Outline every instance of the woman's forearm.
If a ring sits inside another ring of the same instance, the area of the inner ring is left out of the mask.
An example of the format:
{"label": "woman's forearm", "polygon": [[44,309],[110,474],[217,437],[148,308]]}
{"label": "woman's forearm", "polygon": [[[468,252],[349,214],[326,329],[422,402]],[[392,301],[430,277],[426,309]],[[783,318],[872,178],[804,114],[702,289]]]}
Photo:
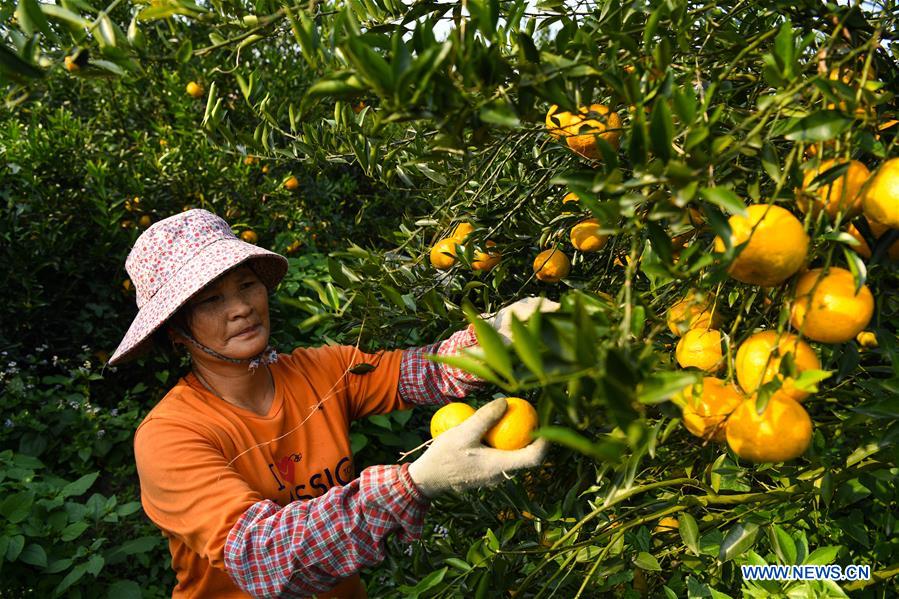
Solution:
{"label": "woman's forearm", "polygon": [[426,354],[455,355],[465,348],[476,346],[477,340],[471,324],[441,342],[421,347],[405,350],[400,368],[399,393],[404,401],[421,405],[442,405],[464,397],[486,385],[485,381],[461,370],[425,358]]}
{"label": "woman's forearm", "polygon": [[239,587],[253,596],[277,596],[284,594],[307,596],[331,589],[342,579],[355,574],[363,568],[380,563],[386,556],[385,536],[398,530],[400,540],[410,542],[421,537],[424,519],[430,504],[428,499],[417,489],[408,474],[408,464],[375,466],[364,469],[359,477],[342,487],[335,487],[314,500],[293,502],[283,507],[269,500],[260,501],[247,510],[227,536],[224,553],[226,570]]}

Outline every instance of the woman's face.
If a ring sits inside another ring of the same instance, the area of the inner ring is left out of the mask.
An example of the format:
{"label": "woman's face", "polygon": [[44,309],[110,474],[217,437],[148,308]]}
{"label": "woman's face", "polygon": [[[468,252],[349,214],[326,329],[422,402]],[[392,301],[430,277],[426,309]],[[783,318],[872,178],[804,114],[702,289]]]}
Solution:
{"label": "woman's face", "polygon": [[[228,357],[239,359],[251,357],[263,351],[268,343],[270,330],[267,288],[249,266],[241,266],[226,273],[207,286],[191,299],[188,304],[190,312],[189,323],[191,332],[196,340],[207,347]],[[194,351],[193,347],[188,345],[189,350]]]}

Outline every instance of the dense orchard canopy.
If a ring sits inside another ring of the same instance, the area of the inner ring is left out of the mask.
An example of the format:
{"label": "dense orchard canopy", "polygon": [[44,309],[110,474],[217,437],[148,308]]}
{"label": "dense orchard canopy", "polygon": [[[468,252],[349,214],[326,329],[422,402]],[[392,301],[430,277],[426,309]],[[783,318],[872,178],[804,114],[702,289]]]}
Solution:
{"label": "dense orchard canopy", "polygon": [[[194,206],[220,213],[244,240],[290,256],[292,270],[273,298],[274,338],[285,346],[347,342],[368,350],[425,345],[473,322],[481,349],[444,360],[492,383],[472,405],[497,394],[524,398],[536,408],[539,434],[554,443],[547,463],[496,488],[441,498],[433,505],[426,537],[410,550],[391,540],[390,558],[364,578],[371,597],[539,596],[888,597],[896,588],[899,548],[895,542],[899,421],[899,5],[895,2],[680,1],[368,0],[333,1],[21,0],[0,6],[0,76],[7,111],[0,130],[4,305],[0,341],[5,357],[3,411],[10,414],[0,436],[0,592],[126,596],[168,595],[166,551],[138,512],[129,434],[178,373],[175,359],[147,358],[144,371],[94,372],[85,365],[60,375],[33,348],[49,338],[67,360],[105,362],[133,315],[134,297],[122,265],[136,236],[152,222]],[[354,452],[362,463],[390,463],[431,436],[428,413],[377,416],[354,426]],[[869,580],[752,582],[743,578],[740,565],[870,565]],[[509,346],[479,317],[532,294],[560,301],[560,311],[512,324]],[[77,524],[86,513],[95,519],[96,540]]]}

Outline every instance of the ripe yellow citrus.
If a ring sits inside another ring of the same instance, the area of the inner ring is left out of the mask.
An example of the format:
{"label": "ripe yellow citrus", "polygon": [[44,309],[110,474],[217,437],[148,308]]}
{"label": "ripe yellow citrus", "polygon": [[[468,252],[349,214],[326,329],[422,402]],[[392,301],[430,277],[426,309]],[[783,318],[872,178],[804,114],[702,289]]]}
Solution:
{"label": "ripe yellow citrus", "polygon": [[861,346],[865,348],[877,348],[879,344],[878,343],[875,333],[868,331],[863,331],[856,336],[856,340],[859,344]]}
{"label": "ripe yellow citrus", "polygon": [[[778,285],[798,271],[806,260],[809,242],[809,238],[799,220],[784,208],[774,205],[758,204],[747,207],[747,216],[733,215],[728,219],[732,231],[731,244],[736,246],[748,241],[729,267],[729,274],[740,282],[767,287]],[[725,251],[725,242],[717,235],[714,241],[716,251],[721,252]]]}
{"label": "ripe yellow citrus", "polygon": [[796,191],[797,205],[803,213],[807,213],[811,208],[815,217],[822,208],[832,218],[842,211],[846,220],[850,219],[860,214],[862,210],[863,186],[870,176],[870,172],[865,165],[856,160],[851,160],[845,173],[828,184],[822,185],[813,191],[807,191],[814,179],[819,175],[843,163],[835,160],[825,160],[816,168],[809,169],[805,174],[802,187]]}
{"label": "ripe yellow citrus", "polygon": [[204,92],[204,88],[199,84],[193,81],[192,81],[187,84],[186,89],[187,93],[194,98],[199,98],[203,96]]}
{"label": "ripe yellow citrus", "polygon": [[866,284],[856,293],[854,277],[850,271],[837,267],[830,267],[826,274],[819,268],[810,270],[802,275],[797,282],[794,302],[791,311],[791,324],[805,336],[816,341],[827,343],[839,343],[851,340],[868,325],[873,314],[874,306],[874,298]]}
{"label": "ripe yellow citrus", "polygon": [[689,385],[675,396],[674,402],[681,406],[684,425],[691,434],[704,439],[708,439],[718,442],[723,442],[725,437],[725,426],[728,415],[743,401],[744,397],[737,387],[732,383],[728,383],[716,377],[704,377],[700,388]]}
{"label": "ripe yellow citrus", "polygon": [[240,234],[241,239],[248,243],[255,244],[257,243],[258,239],[256,232],[251,229],[247,229]]}
{"label": "ripe yellow citrus", "polygon": [[456,260],[456,249],[455,244],[459,241],[451,237],[439,241],[433,246],[430,252],[430,260],[432,265],[439,270],[446,270],[452,267]]}
{"label": "ripe yellow citrus", "polygon": [[682,336],[676,345],[675,356],[678,363],[682,368],[695,367],[706,372],[719,372],[725,364],[722,352],[720,332],[716,329],[694,328],[689,330]]}
{"label": "ripe yellow citrus", "polygon": [[881,165],[874,175],[864,195],[862,206],[865,216],[870,220],[876,221],[889,228],[899,229],[899,158],[892,158]]}
{"label": "ripe yellow citrus", "polygon": [[267,165],[263,165],[261,169],[261,171],[263,174],[267,174],[269,171],[269,166]]}
{"label": "ripe yellow citrus", "polygon": [[765,410],[760,416],[756,410],[756,399],[754,395],[741,403],[728,418],[726,429],[726,439],[729,446],[739,457],[758,463],[773,463],[791,460],[803,454],[809,445],[812,434],[812,421],[803,406],[779,393],[775,393],[769,400]]}
{"label": "ripe yellow citrus", "polygon": [[572,192],[569,192],[563,197],[562,202],[563,204],[568,203],[577,203],[579,200],[579,196]]}
{"label": "ripe yellow citrus", "polygon": [[152,224],[152,220],[150,216],[145,214],[139,217],[138,221],[138,225],[142,228],[146,229]]}
{"label": "ripe yellow citrus", "polygon": [[608,240],[608,236],[599,233],[601,225],[597,218],[590,218],[582,221],[573,226],[570,232],[570,236],[571,242],[576,249],[584,253],[596,252],[603,248]]}
{"label": "ripe yellow citrus", "polygon": [[698,328],[717,328],[721,326],[722,321],[720,313],[717,309],[712,310],[716,302],[713,294],[693,291],[684,298],[673,305],[667,312],[667,323],[670,331],[676,336],[680,336],[689,329]]}
{"label": "ripe yellow citrus", "polygon": [[533,268],[536,277],[539,281],[554,283],[559,281],[566,277],[570,271],[570,262],[567,256],[559,250],[555,249],[548,249],[539,253],[535,259],[533,264]]}
{"label": "ripe yellow citrus", "polygon": [[465,241],[474,229],[475,228],[471,223],[467,222],[463,222],[456,226],[452,233],[451,237],[455,238],[461,245]]}
{"label": "ripe yellow citrus", "polygon": [[75,61],[74,57],[70,55],[64,56],[64,66],[67,71],[72,72],[79,70],[80,66]]}
{"label": "ripe yellow citrus", "polygon": [[467,404],[459,402],[453,402],[443,406],[435,412],[430,421],[430,431],[432,438],[436,438],[441,434],[456,426],[468,418],[476,412],[475,408]]}
{"label": "ripe yellow citrus", "polygon": [[485,242],[486,251],[476,250],[473,255],[472,268],[475,270],[487,272],[493,269],[501,260],[502,253],[498,250],[490,249],[496,246],[495,242],[489,240]]}
{"label": "ripe yellow citrus", "polygon": [[122,287],[125,292],[130,292],[133,287],[132,283],[130,279],[124,279],[122,283]]}
{"label": "ripe yellow citrus", "polygon": [[286,255],[294,255],[298,252],[301,247],[301,242],[298,240],[294,240],[286,249]]}
{"label": "ripe yellow citrus", "polygon": [[507,397],[507,410],[498,422],[487,431],[483,439],[489,445],[497,449],[512,450],[523,448],[533,440],[532,432],[538,425],[538,416],[536,410],[530,403],[523,399],[514,397]]}
{"label": "ripe yellow citrus", "polygon": [[[854,225],[851,222],[847,228],[847,232],[859,242],[858,246],[853,247],[853,250],[864,258],[869,259],[872,257],[872,250],[865,239]],[[866,218],[872,233],[877,240],[890,229],[882,224]],[[890,260],[895,261],[899,261],[899,238],[887,249],[887,254]]]}
{"label": "ripe yellow citrus", "polygon": [[357,104],[352,106],[353,111],[357,114],[363,110],[366,106],[365,101],[361,101]]}
{"label": "ripe yellow citrus", "polygon": [[258,161],[255,157],[249,155],[245,157],[244,162],[245,165],[251,165]]}
{"label": "ripe yellow citrus", "polygon": [[601,138],[610,144],[614,150],[618,149],[621,133],[621,121],[617,113],[611,111],[607,106],[599,104],[593,104],[589,106],[583,106],[579,108],[579,114],[570,116],[562,132],[568,146],[577,153],[587,158],[594,159],[599,159],[601,155],[596,138]]}
{"label": "ripe yellow citrus", "polygon": [[294,176],[290,176],[284,183],[284,187],[288,190],[292,191],[298,189],[299,185],[298,179]]}
{"label": "ripe yellow citrus", "polygon": [[559,107],[557,105],[553,104],[548,111],[545,120],[546,126],[550,135],[556,138],[561,137],[572,116],[570,112],[557,112]]}
{"label": "ripe yellow citrus", "polygon": [[676,517],[667,516],[662,518],[658,521],[657,525],[654,529],[654,533],[660,533],[673,531],[679,529],[679,522]]}
{"label": "ripe yellow citrus", "polygon": [[779,371],[781,360],[790,353],[798,374],[804,371],[820,369],[821,364],[813,349],[796,335],[784,332],[778,337],[777,331],[769,330],[753,334],[740,345],[736,353],[734,365],[738,382],[745,393],[752,394],[762,385],[776,378],[782,382],[778,393],[789,399],[800,402],[810,394],[794,387],[792,377],[781,375]]}

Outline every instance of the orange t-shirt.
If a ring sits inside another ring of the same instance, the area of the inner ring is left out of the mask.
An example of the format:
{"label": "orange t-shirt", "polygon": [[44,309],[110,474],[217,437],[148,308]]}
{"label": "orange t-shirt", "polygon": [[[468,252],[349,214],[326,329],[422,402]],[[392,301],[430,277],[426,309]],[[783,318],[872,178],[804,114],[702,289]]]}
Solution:
{"label": "orange t-shirt", "polygon": [[[400,398],[397,391],[402,350],[365,354],[351,346],[324,346],[317,348],[299,348],[270,365],[276,391],[269,413],[263,417],[211,395],[192,373],[182,378],[148,414],[135,433],[135,453],[144,511],[168,539],[178,582],[172,597],[245,598],[249,596],[238,588],[224,569],[223,548],[230,529],[250,506],[267,498],[283,506],[291,502],[319,497],[335,485],[344,486],[356,477],[349,436],[350,421],[370,415],[415,407]],[[366,598],[365,588],[357,573],[318,597]],[[377,367],[366,374],[352,374],[346,370],[363,361]],[[313,407],[323,399],[321,408]]]}

